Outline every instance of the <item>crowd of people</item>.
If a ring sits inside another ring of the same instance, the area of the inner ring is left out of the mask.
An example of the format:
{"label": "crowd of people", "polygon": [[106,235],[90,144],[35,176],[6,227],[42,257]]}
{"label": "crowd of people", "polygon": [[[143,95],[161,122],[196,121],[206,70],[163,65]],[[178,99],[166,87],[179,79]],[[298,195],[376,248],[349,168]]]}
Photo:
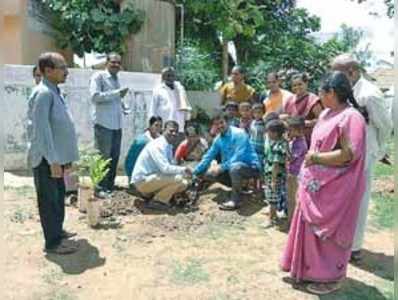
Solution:
{"label": "crowd of people", "polygon": [[[162,71],[162,82],[153,92],[153,97],[148,106],[148,126],[144,133],[132,141],[124,163],[130,192],[136,194],[150,208],[163,209],[176,204],[184,204],[184,193],[194,180],[204,183],[219,182],[231,188],[231,195],[219,207],[224,210],[234,210],[245,204],[245,196],[253,191],[261,192],[270,211],[263,227],[268,228],[286,221],[290,228],[288,239],[280,264],[283,270],[290,273],[296,282],[308,282],[306,290],[318,294],[326,294],[338,289],[346,274],[348,261],[360,261],[370,195],[372,171],[375,163],[382,158],[386,161],[385,143],[391,134],[392,121],[387,114],[383,96],[376,86],[364,77],[359,63],[350,55],[344,54],[335,58],[316,94],[308,91],[309,77],[306,73],[295,73],[290,80],[290,91],[281,88],[281,75],[276,71],[264,78],[269,90],[263,95],[245,83],[245,72],[241,66],[232,67],[231,80],[220,88],[220,110],[212,119],[208,132],[202,132],[200,126],[190,120],[192,111],[184,86],[176,80],[177,74],[171,66]],[[69,254],[78,249],[64,242],[74,234],[63,230],[65,186],[64,178],[71,172],[72,165],[78,158],[76,133],[68,106],[57,85],[65,82],[68,72],[64,58],[56,53],[44,53],[39,57],[38,69],[43,76],[29,98],[29,161],[33,170],[41,222],[45,239],[45,251],[60,254]],[[104,158],[111,159],[110,170],[96,188],[95,194],[99,198],[110,198],[115,187],[115,179],[120,153],[124,105],[123,98],[130,90],[119,83],[118,73],[121,68],[121,56],[111,52],[107,57],[106,70],[95,72],[90,81],[90,101],[93,107],[94,135],[95,146]]]}

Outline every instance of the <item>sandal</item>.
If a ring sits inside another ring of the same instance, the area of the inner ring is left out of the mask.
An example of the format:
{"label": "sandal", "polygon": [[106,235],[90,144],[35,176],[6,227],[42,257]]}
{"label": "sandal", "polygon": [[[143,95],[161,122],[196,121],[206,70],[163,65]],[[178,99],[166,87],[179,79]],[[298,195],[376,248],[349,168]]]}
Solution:
{"label": "sandal", "polygon": [[332,283],[311,283],[306,286],[306,290],[311,293],[313,294],[320,295],[324,295],[332,293],[340,289],[341,285],[339,282],[336,282]]}

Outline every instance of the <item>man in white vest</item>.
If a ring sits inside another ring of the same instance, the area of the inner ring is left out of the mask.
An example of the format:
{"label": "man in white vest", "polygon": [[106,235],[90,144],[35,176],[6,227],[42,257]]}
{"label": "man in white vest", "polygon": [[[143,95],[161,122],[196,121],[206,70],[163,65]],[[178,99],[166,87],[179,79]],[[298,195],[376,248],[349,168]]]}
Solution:
{"label": "man in white vest", "polygon": [[371,182],[374,166],[376,162],[386,157],[386,143],[392,132],[392,121],[388,112],[388,106],[379,88],[361,75],[361,68],[359,62],[349,54],[343,54],[336,57],[332,63],[332,69],[341,71],[345,73],[349,79],[353,87],[354,96],[359,105],[363,106],[368,111],[369,119],[367,130],[366,168],[365,170],[367,178],[366,189],[361,203],[355,235],[352,250],[351,261],[358,262],[361,258],[361,250],[363,243],[369,204],[371,193]]}

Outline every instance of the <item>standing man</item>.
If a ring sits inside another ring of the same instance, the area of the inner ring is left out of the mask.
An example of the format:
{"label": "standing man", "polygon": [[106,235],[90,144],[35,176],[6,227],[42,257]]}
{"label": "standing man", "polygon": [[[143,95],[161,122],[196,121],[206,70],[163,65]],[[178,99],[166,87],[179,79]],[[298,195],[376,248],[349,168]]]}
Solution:
{"label": "standing man", "polygon": [[293,96],[289,91],[285,90],[280,87],[281,81],[280,75],[276,72],[272,72],[267,75],[266,80],[266,84],[270,91],[265,95],[264,95],[259,99],[263,102],[265,109],[265,114],[270,114],[268,113],[274,112],[281,113],[285,102],[288,97]]}
{"label": "standing man", "polygon": [[71,164],[78,159],[77,137],[68,107],[57,85],[64,83],[68,74],[66,63],[62,55],[52,52],[40,54],[38,65],[43,78],[41,82],[33,90],[29,100],[28,117],[31,123],[30,143],[28,153],[28,160],[33,170],[34,182],[37,195],[40,219],[45,239],[45,251],[50,253],[67,254],[77,251],[77,247],[73,245],[67,245],[64,240],[75,235],[74,233],[69,233],[63,230],[63,225],[65,213],[65,192],[64,175],[70,172]]}
{"label": "standing man", "polygon": [[[248,135],[244,130],[233,126],[229,126],[227,122],[228,118],[227,114],[221,113],[213,118],[212,123],[212,127],[219,133],[211,146],[193,172],[193,176],[199,176],[204,174],[207,179],[218,182],[232,187],[232,192],[231,199],[223,203],[219,209],[232,210],[239,208],[241,201],[241,193],[244,179],[251,179],[259,177],[261,168],[259,159],[251,143]],[[210,165],[218,156],[221,156],[221,163],[209,169]]]}
{"label": "standing man", "polygon": [[392,123],[388,113],[388,109],[381,91],[376,86],[361,75],[361,68],[358,61],[348,54],[342,54],[334,59],[332,63],[332,69],[344,72],[349,79],[353,87],[354,97],[360,106],[364,107],[368,114],[367,138],[366,141],[367,146],[366,153],[366,164],[365,169],[367,180],[365,193],[362,199],[359,214],[352,250],[351,261],[359,261],[361,258],[361,248],[363,243],[369,204],[371,193],[371,180],[375,163],[386,155],[385,148],[387,140],[390,137],[392,129]]}
{"label": "standing man", "polygon": [[160,116],[164,121],[168,120],[172,120],[177,122],[180,131],[182,134],[185,127],[185,122],[190,119],[192,108],[188,100],[184,86],[180,82],[176,81],[176,73],[174,67],[167,67],[162,70],[162,76],[161,74],[162,83],[153,90],[153,97],[148,109],[148,116]]}
{"label": "standing man", "polygon": [[123,111],[122,104],[122,99],[128,92],[129,88],[121,88],[119,83],[118,74],[121,68],[121,56],[116,53],[109,53],[106,59],[106,70],[97,72],[93,75],[90,81],[90,93],[91,101],[94,106],[94,127],[95,147],[105,159],[111,159],[109,172],[96,188],[96,196],[100,198],[108,198],[113,190],[117,169],[121,146],[122,128],[122,115]]}
{"label": "standing man", "polygon": [[189,167],[177,166],[173,154],[173,146],[178,133],[178,122],[170,120],[165,123],[163,135],[151,141],[147,144],[139,155],[131,177],[131,184],[143,195],[147,197],[153,197],[154,203],[164,205],[168,205],[175,194],[183,192],[187,189],[189,182],[187,178],[191,176],[192,171]]}

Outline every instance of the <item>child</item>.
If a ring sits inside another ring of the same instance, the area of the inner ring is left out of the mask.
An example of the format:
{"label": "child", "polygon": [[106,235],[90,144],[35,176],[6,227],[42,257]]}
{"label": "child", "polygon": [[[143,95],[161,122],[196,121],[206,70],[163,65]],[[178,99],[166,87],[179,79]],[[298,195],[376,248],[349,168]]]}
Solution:
{"label": "child", "polygon": [[264,140],[265,130],[265,123],[263,119],[264,111],[264,107],[261,103],[257,103],[252,106],[253,120],[251,123],[250,128],[250,140],[257,154],[262,166],[263,166],[264,154],[264,144],[265,138]]}
{"label": "child", "polygon": [[191,164],[195,164],[200,161],[203,155],[208,148],[208,144],[204,138],[200,137],[199,126],[192,123],[187,123],[185,127],[185,134],[186,138],[178,147],[175,154],[175,159],[179,165],[185,163]]}
{"label": "child", "polygon": [[299,116],[287,118],[288,129],[289,147],[289,158],[287,172],[287,199],[288,221],[289,226],[290,224],[294,210],[296,201],[295,201],[298,184],[297,177],[298,175],[308,149],[305,134],[305,122],[304,118]]}
{"label": "child", "polygon": [[265,187],[264,189],[266,202],[267,200],[270,205],[270,213],[269,220],[264,224],[266,228],[273,226],[277,223],[277,210],[284,210],[286,213],[286,165],[285,167],[288,151],[288,144],[284,137],[285,127],[284,123],[281,120],[277,119],[267,122],[266,131],[269,141],[265,144],[264,163]]}
{"label": "child", "polygon": [[249,134],[250,134],[250,126],[252,119],[252,113],[251,104],[248,102],[241,102],[239,105],[240,122],[239,127],[243,129]]}
{"label": "child", "polygon": [[228,116],[228,122],[227,120],[228,125],[232,126],[239,127],[239,108],[238,103],[233,101],[228,101],[230,102],[227,102],[224,108],[224,110]]}

